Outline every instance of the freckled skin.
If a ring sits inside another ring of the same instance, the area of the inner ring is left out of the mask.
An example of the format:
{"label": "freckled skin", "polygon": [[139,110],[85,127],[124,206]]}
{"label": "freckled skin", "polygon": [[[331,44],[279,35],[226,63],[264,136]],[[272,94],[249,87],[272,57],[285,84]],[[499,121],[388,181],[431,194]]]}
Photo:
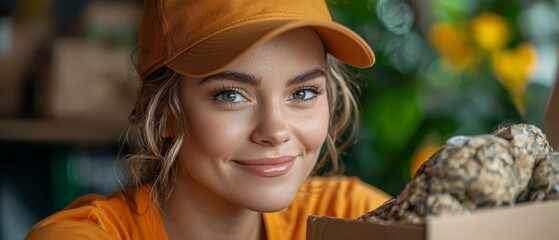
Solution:
{"label": "freckled skin", "polygon": [[[197,217],[197,222],[204,222],[204,218],[212,225],[219,225],[214,218],[234,219],[235,224],[249,226],[254,225],[254,221],[246,219],[259,219],[259,212],[267,212],[278,211],[288,206],[299,188],[315,166],[321,147],[327,135],[329,119],[328,101],[326,91],[326,79],[323,75],[301,83],[288,84],[290,79],[316,69],[325,71],[325,54],[321,40],[312,29],[306,28],[287,32],[263,44],[242,57],[224,71],[237,72],[249,75],[260,81],[258,85],[225,79],[215,79],[210,81],[184,76],[180,85],[181,106],[185,115],[185,127],[184,140],[177,163],[177,174],[176,183],[170,198],[166,203],[165,212],[171,212],[177,216],[173,223],[165,222],[168,229],[180,222],[186,225],[193,224],[187,220],[193,216]],[[263,177],[252,174],[242,169],[237,162],[279,156],[295,157],[293,167],[286,174],[276,177]],[[292,97],[301,91],[316,97],[311,101],[297,101]],[[314,95],[311,92],[300,90],[310,86],[317,87],[323,91]],[[232,88],[241,93],[229,95],[231,91],[222,94],[216,91],[226,88]],[[219,101],[230,97],[239,101],[233,104]]]}

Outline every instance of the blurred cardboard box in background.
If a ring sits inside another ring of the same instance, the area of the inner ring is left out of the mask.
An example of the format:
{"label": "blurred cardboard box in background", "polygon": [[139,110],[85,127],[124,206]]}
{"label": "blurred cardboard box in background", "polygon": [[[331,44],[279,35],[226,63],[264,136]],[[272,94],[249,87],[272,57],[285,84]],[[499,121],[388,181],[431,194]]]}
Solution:
{"label": "blurred cardboard box in background", "polygon": [[308,217],[307,234],[307,240],[329,240],[348,239],[363,240],[367,239],[386,240],[470,240],[474,239],[479,240],[499,239],[514,240],[554,240],[559,239],[559,227],[557,227],[557,217],[559,213],[559,202],[544,202],[524,204],[511,208],[504,208],[480,210],[467,215],[455,216],[442,216],[428,219],[426,224],[409,225],[399,224],[391,224],[387,225],[335,218],[312,216]]}
{"label": "blurred cardboard box in background", "polygon": [[77,31],[72,35],[59,36],[55,34],[56,30],[51,18],[47,15],[50,4],[37,4],[28,0],[20,3],[22,10],[16,14],[19,18],[7,16],[0,19],[0,117],[9,119],[34,118],[44,118],[58,120],[86,120],[92,122],[127,122],[127,117],[131,110],[138,80],[132,62],[133,49],[137,47],[142,8],[141,4],[130,2],[122,2],[90,1],[83,9],[74,25]]}
{"label": "blurred cardboard box in background", "polygon": [[52,78],[48,88],[46,112],[43,114],[50,118],[59,119],[98,120],[119,123],[125,123],[132,107],[137,80],[134,74],[131,57],[131,48],[122,47],[114,48],[108,48],[101,45],[92,43],[80,38],[60,38],[53,44],[53,65]]}
{"label": "blurred cardboard box in background", "polygon": [[52,47],[52,77],[49,84],[45,86],[46,90],[44,106],[37,108],[45,110],[41,115],[54,119],[65,119],[107,122],[125,124],[132,109],[134,97],[139,78],[136,74],[133,62],[133,50],[137,44],[137,34],[141,16],[141,6],[124,2],[91,2],[83,9],[81,17],[83,21],[82,32],[79,36],[61,37],[55,40]]}

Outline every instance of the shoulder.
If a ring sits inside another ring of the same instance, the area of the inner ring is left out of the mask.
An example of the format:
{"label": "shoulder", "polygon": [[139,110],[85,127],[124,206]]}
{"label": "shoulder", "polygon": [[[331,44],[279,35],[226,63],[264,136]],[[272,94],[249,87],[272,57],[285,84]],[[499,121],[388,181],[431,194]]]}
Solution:
{"label": "shoulder", "polygon": [[309,178],[305,184],[301,189],[303,191],[308,190],[312,190],[322,192],[337,192],[341,191],[346,194],[367,195],[379,196],[384,196],[388,197],[388,195],[381,190],[366,183],[362,181],[357,177],[351,176],[335,176],[331,177],[313,177]]}
{"label": "shoulder", "polygon": [[337,177],[313,177],[308,179],[299,190],[289,207],[279,212],[269,213],[263,214],[265,222],[266,230],[271,239],[304,239],[306,235],[305,227],[307,223],[307,219],[309,215],[329,216],[340,218],[354,219],[376,208],[389,199],[390,196],[378,189],[363,182],[356,177],[335,176]]}
{"label": "shoulder", "polygon": [[109,239],[119,239],[119,238],[109,233],[98,225],[82,221],[68,220],[61,220],[55,221],[45,221],[38,225],[34,226],[25,238],[27,240],[39,240],[72,239],[102,239],[100,240]]}
{"label": "shoulder", "polygon": [[118,223],[114,222],[111,213],[117,212],[112,210],[107,198],[101,195],[89,194],[77,199],[65,208],[65,209],[50,216],[35,225],[31,230],[26,239],[55,239],[77,237],[81,237],[85,239],[118,239],[113,230]]}
{"label": "shoulder", "polygon": [[152,226],[146,223],[155,223],[154,219],[159,217],[158,211],[148,208],[147,200],[150,194],[140,191],[135,196],[137,209],[133,210],[122,192],[108,197],[91,194],[80,197],[63,210],[48,217],[34,226],[29,233],[26,239],[72,239],[76,238],[83,239],[129,239],[135,235],[140,235],[145,232],[157,229],[157,226]]}
{"label": "shoulder", "polygon": [[316,211],[312,214],[331,216],[345,218],[354,218],[379,206],[391,197],[381,190],[361,181],[358,177],[336,176],[334,177],[314,177],[309,179],[301,189],[296,199],[302,200],[305,199],[324,207],[315,207]]}

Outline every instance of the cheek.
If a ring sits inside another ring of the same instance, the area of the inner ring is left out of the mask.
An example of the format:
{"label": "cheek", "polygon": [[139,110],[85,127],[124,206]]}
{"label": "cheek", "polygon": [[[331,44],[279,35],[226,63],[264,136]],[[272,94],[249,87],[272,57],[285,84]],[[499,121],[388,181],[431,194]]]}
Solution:
{"label": "cheek", "polygon": [[326,138],[328,132],[329,118],[329,113],[327,105],[325,105],[304,115],[306,117],[299,117],[297,121],[293,124],[295,131],[297,137],[307,149],[309,151],[311,151],[317,155]]}
{"label": "cheek", "polygon": [[197,149],[195,152],[202,152],[207,156],[215,156],[220,158],[231,153],[234,148],[238,145],[240,139],[244,139],[248,133],[246,114],[231,112],[222,113],[205,109],[201,109],[197,106],[190,106],[189,111],[185,111],[185,147]]}

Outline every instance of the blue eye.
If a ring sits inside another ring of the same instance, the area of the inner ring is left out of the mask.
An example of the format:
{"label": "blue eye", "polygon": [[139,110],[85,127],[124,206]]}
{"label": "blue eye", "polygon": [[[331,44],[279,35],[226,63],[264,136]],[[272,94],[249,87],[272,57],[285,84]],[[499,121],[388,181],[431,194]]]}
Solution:
{"label": "blue eye", "polygon": [[293,93],[290,97],[290,99],[299,100],[310,100],[316,97],[317,96],[317,92],[315,90],[309,89],[300,89]]}
{"label": "blue eye", "polygon": [[232,90],[224,90],[220,92],[219,92],[216,94],[215,95],[216,99],[220,101],[232,103],[236,103],[244,101],[246,101],[246,97],[245,99],[239,92]]}

